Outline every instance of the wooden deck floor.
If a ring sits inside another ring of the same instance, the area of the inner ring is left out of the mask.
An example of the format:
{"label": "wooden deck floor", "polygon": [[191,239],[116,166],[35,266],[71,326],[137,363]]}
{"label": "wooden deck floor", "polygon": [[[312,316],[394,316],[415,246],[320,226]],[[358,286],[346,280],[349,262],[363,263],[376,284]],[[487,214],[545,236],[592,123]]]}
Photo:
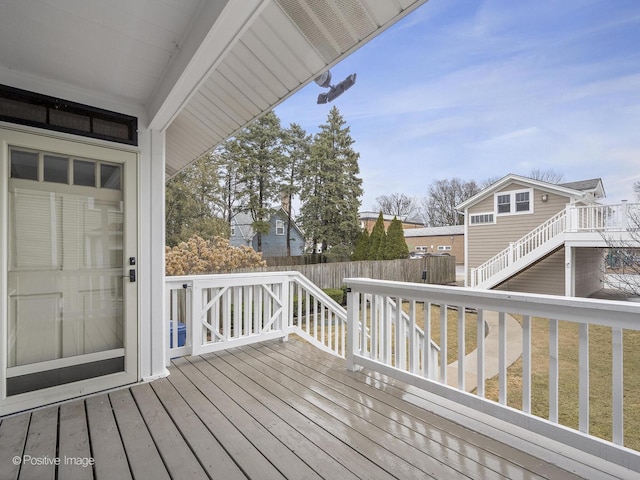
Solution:
{"label": "wooden deck floor", "polygon": [[[344,362],[293,338],[287,342],[274,342],[202,356],[176,359],[167,378],[5,418],[0,422],[0,479],[174,479],[296,479],[458,479],[567,479],[582,478],[432,413],[429,400],[412,387],[371,372],[350,373],[344,369]],[[59,458],[60,466],[50,465]]]}

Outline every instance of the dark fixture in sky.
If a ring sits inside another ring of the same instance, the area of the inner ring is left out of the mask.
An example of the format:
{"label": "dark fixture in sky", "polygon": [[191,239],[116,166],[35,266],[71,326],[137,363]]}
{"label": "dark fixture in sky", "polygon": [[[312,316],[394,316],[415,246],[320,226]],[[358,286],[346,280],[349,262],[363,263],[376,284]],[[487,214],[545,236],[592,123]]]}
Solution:
{"label": "dark fixture in sky", "polygon": [[316,84],[324,88],[329,88],[329,92],[319,94],[317,100],[317,104],[325,104],[332,101],[354,85],[356,81],[356,74],[354,73],[349,75],[341,82],[335,85],[331,85],[331,74],[329,70],[319,75],[315,80]]}

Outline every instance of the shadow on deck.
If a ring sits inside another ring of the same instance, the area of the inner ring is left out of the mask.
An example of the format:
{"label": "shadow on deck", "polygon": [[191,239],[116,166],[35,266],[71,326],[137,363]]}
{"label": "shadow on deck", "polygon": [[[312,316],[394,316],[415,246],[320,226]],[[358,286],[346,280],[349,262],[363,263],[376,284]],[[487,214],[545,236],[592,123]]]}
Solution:
{"label": "shadow on deck", "polygon": [[[567,454],[565,464],[557,460],[565,454],[552,445],[529,447],[525,437],[507,443],[496,441],[478,412],[459,418],[467,427],[434,413],[443,410],[446,400],[433,401],[428,393],[371,371],[347,372],[342,359],[327,354],[293,337],[289,342],[269,342],[208,355],[175,359],[168,378],[4,418],[0,426],[0,479],[9,478],[184,479],[233,478],[268,479],[389,479],[438,478],[540,479],[607,478],[604,471],[581,465]],[[551,463],[570,466],[565,471]]]}

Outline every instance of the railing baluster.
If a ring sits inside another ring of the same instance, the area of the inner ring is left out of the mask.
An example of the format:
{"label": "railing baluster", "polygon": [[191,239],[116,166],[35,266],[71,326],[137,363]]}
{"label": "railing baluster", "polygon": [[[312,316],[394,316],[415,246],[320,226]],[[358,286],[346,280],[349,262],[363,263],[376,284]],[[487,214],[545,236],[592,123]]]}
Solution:
{"label": "railing baluster", "polygon": [[579,411],[579,430],[584,433],[589,433],[589,412],[590,408],[589,401],[589,324],[580,324],[579,327]]}
{"label": "railing baluster", "polygon": [[624,391],[623,372],[623,330],[620,328],[612,328],[612,433],[613,431],[612,439],[613,443],[620,445],[624,445]]}
{"label": "railing baluster", "polygon": [[416,374],[419,372],[419,349],[418,336],[416,330],[416,317],[417,313],[415,300],[411,300],[409,307],[409,336],[408,340],[409,350],[409,372]]}
{"label": "railing baluster", "polygon": [[498,326],[499,334],[499,403],[505,405],[507,404],[507,340],[506,317],[505,312],[501,311],[499,313],[499,328]]}
{"label": "railing baluster", "polygon": [[458,330],[458,389],[465,391],[465,320],[465,307],[460,305],[458,308],[457,322]]}
{"label": "railing baluster", "polygon": [[378,360],[381,358],[380,338],[380,324],[379,320],[380,312],[380,298],[377,294],[372,294],[371,297],[372,298],[371,305],[371,352],[372,358]]}
{"label": "railing baluster", "polygon": [[531,317],[528,315],[524,315],[522,327],[523,329],[523,350],[522,357],[523,361],[522,382],[522,399],[523,411],[526,413],[531,414],[531,339]]}
{"label": "railing baluster", "polygon": [[477,349],[476,353],[477,367],[477,395],[483,398],[485,397],[485,334],[484,311],[481,309],[477,309]]}
{"label": "railing baluster", "polygon": [[393,342],[392,329],[392,313],[389,301],[389,297],[384,296],[382,312],[383,310],[383,333],[382,337],[383,341],[383,350],[382,361],[385,363],[392,364],[392,346]]}
{"label": "railing baluster", "polygon": [[370,304],[370,294],[363,294],[355,298],[357,298],[359,302],[361,314],[360,321],[360,350],[363,355],[368,355],[371,359],[371,346],[368,342],[367,331],[370,326],[368,327],[367,318],[371,311]]}
{"label": "railing baluster", "polygon": [[440,304],[440,375],[440,380],[443,384],[447,384],[447,363],[448,359],[447,336],[447,305],[443,304]]}
{"label": "railing baluster", "polygon": [[424,326],[423,349],[423,356],[422,360],[423,364],[423,376],[432,380],[432,370],[434,367],[432,364],[432,359],[431,330],[431,303],[424,301]]}
{"label": "railing baluster", "polygon": [[305,318],[306,328],[306,332],[309,336],[310,334],[310,327],[311,317],[310,313],[311,307],[310,303],[311,303],[309,291],[305,291],[305,298],[306,314]]}
{"label": "railing baluster", "polygon": [[[322,343],[324,343],[326,338],[325,333],[326,328],[325,327],[325,310],[322,305],[319,306],[320,312],[320,338]],[[318,308],[318,304],[316,301],[315,306],[316,304],[316,309]]]}
{"label": "railing baluster", "polygon": [[558,403],[559,399],[558,394],[559,360],[558,355],[559,351],[558,342],[558,321],[554,319],[549,319],[549,420],[555,423],[558,423]]}

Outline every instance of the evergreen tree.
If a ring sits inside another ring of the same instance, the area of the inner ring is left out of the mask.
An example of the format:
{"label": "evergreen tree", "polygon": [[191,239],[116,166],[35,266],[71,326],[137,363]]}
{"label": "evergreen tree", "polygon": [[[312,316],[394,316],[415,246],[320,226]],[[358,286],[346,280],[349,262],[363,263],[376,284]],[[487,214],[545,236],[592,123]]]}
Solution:
{"label": "evergreen tree", "polygon": [[369,241],[369,247],[367,255],[367,260],[379,260],[380,247],[384,240],[386,236],[383,215],[381,211],[379,216],[375,223],[370,236]]}
{"label": "evergreen tree", "polygon": [[329,113],[326,124],[320,126],[320,131],[314,138],[309,158],[304,167],[301,197],[303,203],[301,208],[300,223],[308,238],[315,244],[321,243],[323,252],[330,247],[335,255],[351,254],[360,229],[358,214],[361,202],[362,189],[358,163],[359,154],[352,148],[354,141],[350,135],[350,130],[335,105]]}
{"label": "evergreen tree", "polygon": [[270,229],[269,221],[275,209],[271,206],[279,201],[281,179],[283,174],[284,160],[282,149],[282,131],[279,118],[273,112],[269,112],[253,122],[239,133],[230,145],[230,151],[238,163],[240,193],[244,198],[242,210],[250,213],[253,221],[252,226],[257,236],[257,251],[262,252],[262,236],[268,233]]}
{"label": "evergreen tree", "polygon": [[292,206],[293,196],[299,193],[302,174],[302,168],[309,156],[311,141],[312,137],[303,129],[298,124],[292,123],[289,128],[284,131],[283,143],[285,155],[285,174],[283,178],[283,183],[281,191],[282,199],[282,206],[285,210],[287,214],[286,237],[286,244],[287,256],[291,256],[291,250]]}
{"label": "evergreen tree", "polygon": [[401,221],[395,217],[387,229],[386,246],[384,254],[384,258],[390,260],[408,258],[409,252],[404,235]]}
{"label": "evergreen tree", "polygon": [[229,224],[222,218],[220,200],[221,196],[218,172],[214,159],[211,155],[205,155],[171,179],[166,184],[165,205],[166,239],[167,245],[172,246],[187,240],[195,234],[208,239],[217,236],[229,237]]}
{"label": "evergreen tree", "polygon": [[385,234],[381,239],[379,247],[377,252],[376,259],[377,260],[386,260],[387,255],[386,253],[387,251],[388,235],[386,232]]}
{"label": "evergreen tree", "polygon": [[353,261],[357,261],[366,260],[368,252],[369,246],[369,235],[367,229],[362,229],[358,238],[352,258]]}

